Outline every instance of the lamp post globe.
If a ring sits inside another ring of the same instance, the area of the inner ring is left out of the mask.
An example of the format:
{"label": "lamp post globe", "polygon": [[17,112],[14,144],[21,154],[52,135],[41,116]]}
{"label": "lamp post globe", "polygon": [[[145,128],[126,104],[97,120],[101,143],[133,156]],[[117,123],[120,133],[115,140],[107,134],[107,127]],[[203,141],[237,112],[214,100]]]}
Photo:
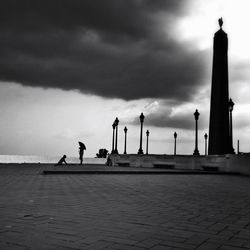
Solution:
{"label": "lamp post globe", "polygon": [[176,140],[177,136],[177,133],[175,131],[174,133],[174,137]]}
{"label": "lamp post globe", "polygon": [[144,116],[142,112],[140,116],[139,119],[140,117],[140,122],[143,123],[144,121],[145,116]]}
{"label": "lamp post globe", "polygon": [[125,126],[124,130],[125,134],[126,134],[128,130],[126,126]]}
{"label": "lamp post globe", "polygon": [[200,113],[199,113],[197,109],[196,110],[194,114],[194,115],[196,122],[199,118]]}
{"label": "lamp post globe", "polygon": [[229,112],[232,112],[233,111],[234,103],[230,97],[228,104]]}
{"label": "lamp post globe", "polygon": [[117,116],[114,122],[117,127],[119,123],[119,120]]}

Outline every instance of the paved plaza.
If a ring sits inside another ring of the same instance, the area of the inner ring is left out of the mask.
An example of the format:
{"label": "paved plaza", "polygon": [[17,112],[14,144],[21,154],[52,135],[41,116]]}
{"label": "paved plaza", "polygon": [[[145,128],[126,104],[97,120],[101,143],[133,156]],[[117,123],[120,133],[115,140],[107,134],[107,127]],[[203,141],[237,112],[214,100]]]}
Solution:
{"label": "paved plaza", "polygon": [[93,174],[73,174],[63,174],[43,175],[42,170],[47,169],[53,169],[52,165],[10,164],[12,165],[0,165],[0,250],[53,249],[65,250],[80,249],[126,249],[137,250],[150,249],[154,250],[169,249],[226,249],[230,250],[239,249],[250,249],[250,178],[242,176],[216,175],[166,174],[159,175],[153,174]]}

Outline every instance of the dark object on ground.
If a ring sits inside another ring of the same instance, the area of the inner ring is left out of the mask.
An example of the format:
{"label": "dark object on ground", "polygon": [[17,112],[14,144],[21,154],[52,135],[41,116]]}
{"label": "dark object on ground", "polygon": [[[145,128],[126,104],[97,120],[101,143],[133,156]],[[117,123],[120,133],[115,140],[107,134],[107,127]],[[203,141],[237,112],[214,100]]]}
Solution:
{"label": "dark object on ground", "polygon": [[107,157],[108,151],[107,149],[99,149],[99,153],[96,154],[97,158],[106,158]]}
{"label": "dark object on ground", "polygon": [[112,166],[112,161],[109,155],[109,153],[107,159],[107,160],[105,164],[108,166]]}

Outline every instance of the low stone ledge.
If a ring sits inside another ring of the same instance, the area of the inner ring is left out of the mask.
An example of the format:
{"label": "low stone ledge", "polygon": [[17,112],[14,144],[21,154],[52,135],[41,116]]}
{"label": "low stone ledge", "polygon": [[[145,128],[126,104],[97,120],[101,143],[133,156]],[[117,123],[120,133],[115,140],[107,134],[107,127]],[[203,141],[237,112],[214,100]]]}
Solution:
{"label": "low stone ledge", "polygon": [[175,167],[175,163],[173,162],[153,162],[154,169],[155,168],[159,168],[170,169],[174,169]]}
{"label": "low stone ledge", "polygon": [[117,161],[116,164],[117,165],[121,167],[129,167],[130,165],[130,161]]}
{"label": "low stone ledge", "polygon": [[205,164],[201,166],[202,169],[206,171],[218,171],[219,169],[219,165],[217,164]]}

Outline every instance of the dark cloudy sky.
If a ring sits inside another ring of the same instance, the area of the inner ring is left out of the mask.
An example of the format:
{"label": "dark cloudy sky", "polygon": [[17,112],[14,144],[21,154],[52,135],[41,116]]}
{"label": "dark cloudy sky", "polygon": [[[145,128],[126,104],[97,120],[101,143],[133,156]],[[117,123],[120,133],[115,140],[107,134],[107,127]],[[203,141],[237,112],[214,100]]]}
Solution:
{"label": "dark cloudy sky", "polygon": [[172,153],[172,134],[176,129],[179,134],[179,140],[183,142],[178,149],[183,153],[192,153],[191,149],[187,150],[187,145],[193,145],[193,112],[198,107],[201,113],[200,126],[200,142],[203,146],[203,135],[208,129],[213,33],[218,29],[217,18],[223,16],[225,24],[225,29],[229,37],[230,94],[237,105],[235,109],[235,136],[239,137],[245,150],[250,150],[248,140],[242,133],[250,130],[249,118],[244,115],[250,104],[246,94],[250,89],[247,83],[249,77],[250,53],[246,52],[250,39],[244,27],[249,20],[245,10],[249,7],[248,1],[240,0],[239,2],[223,0],[206,3],[196,0],[106,0],[102,1],[90,0],[3,0],[0,6],[0,81],[1,85],[0,102],[1,121],[0,154],[43,154],[56,155],[64,153],[71,155],[77,155],[77,140],[83,140],[89,145],[87,155],[92,156],[102,147],[111,148],[111,125],[116,116],[120,118],[119,148],[123,152],[123,127],[128,126],[129,152],[137,151],[139,130],[137,120],[141,112],[146,113],[145,128],[150,129],[151,149],[154,153]]}

